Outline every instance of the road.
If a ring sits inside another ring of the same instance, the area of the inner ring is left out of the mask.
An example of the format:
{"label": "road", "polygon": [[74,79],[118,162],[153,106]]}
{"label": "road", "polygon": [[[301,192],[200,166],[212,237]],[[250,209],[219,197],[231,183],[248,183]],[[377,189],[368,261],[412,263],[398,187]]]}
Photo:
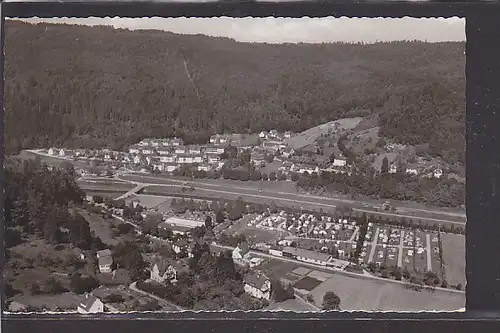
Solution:
{"label": "road", "polygon": [[[300,198],[312,199],[329,202],[327,203],[338,202],[353,205],[357,204],[362,205],[366,205],[366,202],[352,200],[340,198],[336,198],[320,196],[308,195],[290,192],[274,191],[267,189],[262,189],[262,193],[257,189],[248,186],[244,187],[225,184],[215,184],[199,180],[188,181],[189,183],[198,187],[207,188],[214,188],[240,190],[242,194],[261,193],[277,196],[290,196],[299,200]],[[130,176],[144,179],[143,183],[154,183],[155,185],[163,183],[184,183],[185,181],[176,179],[143,175],[139,175],[124,173],[123,176],[128,175]],[[420,212],[430,214],[435,214],[462,218],[466,219],[466,214],[451,212],[440,210],[425,209],[409,207],[401,207],[407,211]],[[387,212],[379,212],[381,215],[406,217],[406,216],[399,214]],[[363,212],[372,212],[374,210],[354,209]],[[128,179],[123,179],[118,175],[117,179],[128,181],[131,181]],[[416,216],[408,216],[409,218],[413,218]]]}
{"label": "road", "polygon": [[[222,185],[214,184],[209,184],[193,182],[189,183],[196,186],[196,191],[207,192],[208,196],[211,194],[223,194],[236,197],[248,197],[260,199],[267,201],[289,202],[294,204],[309,205],[335,209],[337,205],[330,203],[326,203],[338,200],[324,197],[305,197],[316,199],[319,201],[312,201],[302,200],[297,197],[303,197],[303,195],[291,193],[264,191],[260,192],[254,189],[246,188],[244,192],[242,187],[232,187],[240,191],[226,190]],[[438,223],[453,224],[457,226],[464,226],[467,222],[433,218],[421,216],[397,214],[388,212],[378,211],[367,209],[353,208],[354,211],[362,212],[375,215],[411,219],[419,219],[423,221],[427,221],[433,223]],[[152,186],[156,187],[175,188],[181,188],[185,185],[178,185],[178,183],[184,183],[183,181],[167,179],[154,183],[127,179],[117,175],[116,179],[128,182],[136,185],[138,189],[146,188]],[[154,177],[142,176],[133,176],[136,178],[155,179]],[[215,196],[218,200],[221,195]],[[126,193],[131,194],[132,190]],[[220,189],[213,189],[217,187]]]}
{"label": "road", "polygon": [[[407,283],[403,281],[388,279],[371,275],[362,275],[357,273],[342,271],[332,268],[324,266],[304,262],[289,258],[276,256],[261,252],[252,250],[248,251],[253,255],[269,259],[290,262],[315,269],[326,270],[334,273],[356,278],[377,280],[386,283],[394,283],[402,285],[407,285]],[[234,251],[234,247],[227,246],[216,244],[212,244],[209,246],[213,249]],[[464,294],[466,292],[459,290],[442,288],[440,287],[435,287],[435,290],[460,294]]]}
{"label": "road", "polygon": [[[329,205],[324,205],[326,207],[335,208],[334,203],[357,204],[366,206],[366,202],[359,201],[340,198],[325,197],[287,192],[277,192],[266,189],[262,191],[262,194],[266,193],[272,196],[263,196],[263,198],[270,198],[276,200],[282,200],[279,196],[283,196],[299,203],[308,203],[305,201],[301,201],[299,198],[313,199],[330,203]],[[218,188],[236,190],[240,190],[240,194],[248,195],[254,193],[260,193],[257,189],[249,187],[245,187],[223,184],[215,184],[198,180],[194,180],[189,182],[198,187]],[[402,217],[410,219],[417,218],[424,220],[441,223],[451,223],[464,226],[467,222],[454,221],[427,217],[415,215],[398,214],[396,213],[376,211],[377,215],[396,217]],[[410,207],[401,207],[404,211],[416,213],[436,214],[437,215],[454,217],[466,220],[466,214],[439,210],[426,209]],[[123,175],[130,175],[147,179],[153,180],[153,182],[146,181],[142,182],[134,182],[158,186],[160,181],[164,182],[181,183],[186,182],[182,180],[160,177],[155,177],[144,175],[139,175],[130,171],[122,172]],[[44,153],[39,150],[27,150],[33,154],[37,154],[51,157],[57,159],[66,160],[72,162],[69,158],[50,155]],[[375,206],[372,203],[370,209],[354,208],[355,211],[370,213],[374,213]],[[224,191],[223,192],[232,194],[236,192]],[[120,173],[115,179],[120,179]],[[319,203],[314,201],[314,204],[323,205]],[[129,183],[130,180],[123,179]]]}

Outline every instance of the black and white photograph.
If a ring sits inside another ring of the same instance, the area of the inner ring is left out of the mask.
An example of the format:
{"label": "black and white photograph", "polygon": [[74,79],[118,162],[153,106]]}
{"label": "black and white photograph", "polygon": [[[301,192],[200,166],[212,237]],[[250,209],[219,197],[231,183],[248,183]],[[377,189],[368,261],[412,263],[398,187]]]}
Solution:
{"label": "black and white photograph", "polygon": [[5,313],[108,313],[204,311],[280,311],[303,312],[340,311],[463,311],[465,307],[465,107],[465,20],[460,18],[227,18],[111,18],[6,19],[4,48],[5,170]]}

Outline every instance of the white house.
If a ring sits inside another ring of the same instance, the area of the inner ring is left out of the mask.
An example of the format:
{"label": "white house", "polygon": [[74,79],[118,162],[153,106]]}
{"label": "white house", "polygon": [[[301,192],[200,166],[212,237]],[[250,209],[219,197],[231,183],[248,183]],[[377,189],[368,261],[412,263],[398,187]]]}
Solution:
{"label": "white house", "polygon": [[211,154],[207,154],[207,159],[208,163],[217,163],[221,161],[221,159],[219,155]]}
{"label": "white house", "polygon": [[63,148],[59,150],[59,155],[60,157],[64,157],[66,154],[65,150]]}
{"label": "white house", "polygon": [[168,172],[172,172],[176,170],[178,167],[178,165],[173,163],[165,163],[164,166],[164,171]]}
{"label": "white house", "polygon": [[98,298],[91,294],[87,293],[86,293],[81,303],[78,304],[77,308],[77,312],[83,314],[96,313],[100,313],[104,312],[104,305],[102,301]]}
{"label": "white house", "polygon": [[318,173],[319,172],[319,168],[316,166],[310,166],[304,165],[299,167],[299,173],[302,174],[305,172],[309,173],[310,174],[314,173],[314,172]]}
{"label": "white house", "polygon": [[200,164],[202,165],[198,165],[197,170],[200,171],[204,171],[208,172],[210,170],[210,166],[206,164]]}
{"label": "white house", "polygon": [[136,147],[130,147],[129,149],[129,153],[132,154],[137,154],[139,153],[139,149]]}
{"label": "white house", "polygon": [[179,254],[181,252],[188,249],[188,243],[184,240],[180,239],[182,240],[180,240],[173,244],[172,249],[173,249],[175,253]]}
{"label": "white house", "polygon": [[395,164],[391,164],[388,171],[391,175],[392,174],[397,173],[397,165]]}
{"label": "white house", "polygon": [[283,256],[283,252],[282,251],[278,249],[270,248],[269,250],[269,254],[272,255],[277,256],[281,256],[279,257]]}
{"label": "white house", "polygon": [[189,146],[189,148],[188,153],[191,154],[201,154],[201,147],[199,146],[192,145],[194,146]]}
{"label": "white house", "polygon": [[135,164],[137,165],[141,163],[141,159],[139,155],[136,155],[133,159],[134,164]]}
{"label": "white house", "polygon": [[412,168],[406,168],[406,174],[411,175],[417,175],[418,173],[418,171],[416,169]]}
{"label": "white house", "polygon": [[242,260],[247,253],[249,252],[249,248],[248,243],[244,242],[246,243],[241,243],[233,250],[232,255],[233,260]]}
{"label": "white house", "polygon": [[158,171],[162,172],[164,168],[163,169],[163,164],[159,163],[155,163],[154,165],[153,163],[153,169]]}
{"label": "white house", "polygon": [[289,131],[285,131],[284,136],[286,138],[291,138],[292,134],[293,133]]}
{"label": "white house", "polygon": [[263,274],[259,272],[249,274],[244,277],[244,288],[245,292],[256,298],[269,300],[271,296],[271,281]]}
{"label": "white house", "polygon": [[187,152],[187,148],[184,146],[177,146],[175,149],[175,154],[186,154]]}
{"label": "white house", "polygon": [[160,148],[158,149],[157,150],[158,154],[161,155],[169,155],[171,151],[169,148]]}
{"label": "white house", "polygon": [[443,173],[442,169],[436,169],[435,171],[434,169],[433,176],[436,178],[442,178],[440,177],[444,174]]}
{"label": "white house", "polygon": [[113,263],[112,252],[108,249],[104,249],[106,250],[97,251],[97,255],[99,270],[102,273],[111,273],[111,267]]}
{"label": "white house", "polygon": [[179,154],[177,157],[177,161],[178,163],[189,164],[193,163],[194,161],[193,157],[185,154]]}
{"label": "white house", "polygon": [[150,279],[159,283],[163,283],[168,280],[173,281],[171,280],[176,280],[177,274],[175,267],[168,262],[168,261],[161,257],[157,257],[153,263],[150,269]]}
{"label": "white house", "polygon": [[267,132],[263,131],[262,130],[259,134],[259,138],[264,139],[262,138],[266,138],[266,140],[268,136]]}
{"label": "white house", "polygon": [[337,167],[342,167],[346,166],[346,163],[347,161],[343,159],[334,159],[333,164],[332,162],[332,166]]}
{"label": "white house", "polygon": [[176,157],[174,156],[160,156],[160,162],[167,163],[175,163],[176,161]]}

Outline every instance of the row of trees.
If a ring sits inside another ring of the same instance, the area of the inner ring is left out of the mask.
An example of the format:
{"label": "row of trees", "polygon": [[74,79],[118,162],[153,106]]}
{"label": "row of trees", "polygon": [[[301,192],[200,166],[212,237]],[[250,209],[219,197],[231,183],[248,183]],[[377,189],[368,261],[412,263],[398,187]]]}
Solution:
{"label": "row of trees", "polygon": [[306,173],[299,176],[296,184],[298,188],[309,191],[322,191],[328,193],[332,193],[339,192],[344,194],[369,196],[375,198],[390,199],[402,201],[410,200],[411,201],[421,202],[444,207],[459,207],[465,204],[465,186],[454,179],[418,178],[402,174],[377,173],[370,167],[359,162],[350,175],[343,173],[323,172],[319,174],[315,173],[310,174]]}

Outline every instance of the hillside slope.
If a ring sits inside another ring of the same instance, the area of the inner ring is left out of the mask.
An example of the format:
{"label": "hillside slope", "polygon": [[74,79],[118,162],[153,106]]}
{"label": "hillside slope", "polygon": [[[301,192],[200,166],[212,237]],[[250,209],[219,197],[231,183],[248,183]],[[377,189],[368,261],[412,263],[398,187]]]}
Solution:
{"label": "hillside slope", "polygon": [[431,143],[431,151],[452,160],[463,159],[465,106],[464,43],[441,43],[401,42],[366,45],[342,44],[294,44],[278,45],[239,43],[229,39],[178,35],[166,32],[115,30],[109,27],[92,27],[42,24],[34,25],[13,21],[6,21],[5,59],[6,149],[11,152],[28,147],[58,145],[87,147],[106,146],[117,148],[145,136],[180,135],[189,141],[206,139],[211,133],[227,131],[248,133],[273,128],[298,132],[337,119],[378,113],[382,135],[410,144]]}

